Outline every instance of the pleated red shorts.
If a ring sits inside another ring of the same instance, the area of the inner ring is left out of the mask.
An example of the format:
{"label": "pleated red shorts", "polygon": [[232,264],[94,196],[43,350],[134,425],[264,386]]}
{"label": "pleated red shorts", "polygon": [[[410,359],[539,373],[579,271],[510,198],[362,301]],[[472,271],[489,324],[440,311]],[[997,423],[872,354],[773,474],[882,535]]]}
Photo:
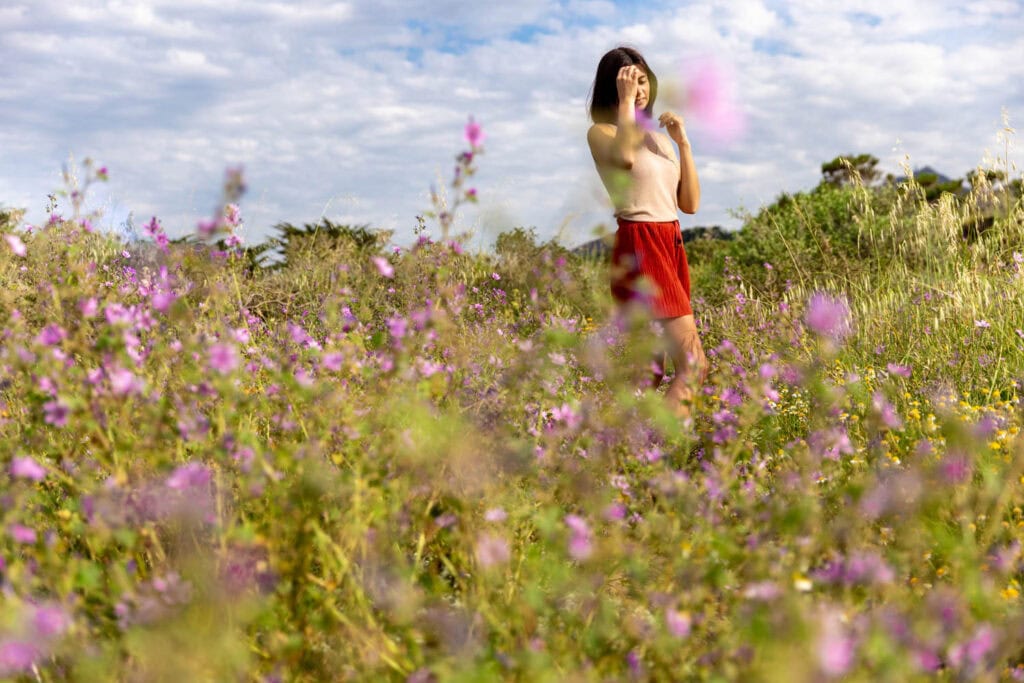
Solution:
{"label": "pleated red shorts", "polygon": [[690,299],[690,276],[679,221],[659,222],[640,222],[619,218],[611,260],[611,292],[614,299],[620,303],[637,302],[648,303],[655,319],[671,318],[693,314]]}

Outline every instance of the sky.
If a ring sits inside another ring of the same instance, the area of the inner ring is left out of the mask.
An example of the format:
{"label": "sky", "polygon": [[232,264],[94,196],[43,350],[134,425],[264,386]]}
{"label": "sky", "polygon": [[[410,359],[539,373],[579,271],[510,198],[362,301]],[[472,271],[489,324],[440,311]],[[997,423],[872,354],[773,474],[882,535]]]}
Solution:
{"label": "sky", "polygon": [[[715,225],[740,228],[742,211],[754,211],[783,193],[809,189],[819,181],[821,163],[844,153],[873,153],[889,173],[928,165],[952,177],[1005,154],[999,134],[1005,110],[1011,126],[1021,127],[1024,112],[1024,0],[795,0],[787,3],[758,0],[523,0],[494,4],[457,0],[306,0],[290,2],[255,0],[0,0],[0,205],[28,209],[28,223],[44,222],[48,194],[61,187],[61,166],[90,157],[109,169],[110,182],[89,187],[89,207],[104,212],[99,224],[114,230],[131,212],[138,227],[156,215],[172,237],[187,234],[216,208],[226,167],[242,166],[248,189],[240,202],[246,243],[259,243],[282,221],[298,225],[321,220],[392,230],[395,245],[413,242],[417,216],[431,209],[430,189],[450,183],[468,117],[480,123],[486,136],[472,181],[480,202],[459,210],[455,229],[472,234],[469,244],[486,250],[500,232],[521,226],[574,247],[615,222],[586,144],[588,96],[600,56],[620,44],[640,49],[662,84],[685,85],[694,64],[711,61],[731,74],[736,107],[746,121],[742,135],[722,140],[711,127],[659,97],[654,114],[672,110],[684,116],[702,189],[700,211],[679,216],[682,226]],[[1011,136],[1010,162],[1020,161],[1019,137]]]}

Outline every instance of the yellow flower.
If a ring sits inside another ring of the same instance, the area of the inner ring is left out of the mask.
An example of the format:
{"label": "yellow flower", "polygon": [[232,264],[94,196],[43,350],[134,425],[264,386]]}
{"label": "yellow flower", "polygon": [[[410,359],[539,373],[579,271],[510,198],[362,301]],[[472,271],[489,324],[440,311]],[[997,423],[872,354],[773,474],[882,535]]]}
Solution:
{"label": "yellow flower", "polygon": [[1007,601],[1014,600],[1020,595],[1018,591],[1012,587],[1008,587],[1001,592],[1002,597]]}

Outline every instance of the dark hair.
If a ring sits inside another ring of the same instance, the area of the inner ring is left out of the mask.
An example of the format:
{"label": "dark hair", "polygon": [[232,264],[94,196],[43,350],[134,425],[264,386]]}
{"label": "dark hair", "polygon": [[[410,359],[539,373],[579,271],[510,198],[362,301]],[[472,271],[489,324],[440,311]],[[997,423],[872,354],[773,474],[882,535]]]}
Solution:
{"label": "dark hair", "polygon": [[626,46],[619,46],[607,52],[600,60],[590,94],[589,109],[591,119],[596,123],[615,123],[618,103],[617,75],[623,66],[638,65],[645,71],[649,82],[649,98],[644,110],[648,117],[653,118],[653,106],[656,99],[658,87],[657,79],[644,58],[637,50]]}

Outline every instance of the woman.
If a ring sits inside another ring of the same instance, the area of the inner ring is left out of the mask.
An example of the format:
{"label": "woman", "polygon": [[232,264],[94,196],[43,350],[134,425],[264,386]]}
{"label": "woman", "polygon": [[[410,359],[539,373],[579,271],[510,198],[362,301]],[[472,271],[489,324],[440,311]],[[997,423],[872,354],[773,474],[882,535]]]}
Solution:
{"label": "woman", "polygon": [[[694,161],[682,118],[671,112],[664,112],[657,120],[669,135],[655,130],[652,121],[658,81],[640,53],[630,47],[618,47],[605,54],[599,62],[590,100],[591,127],[587,136],[594,162],[613,203],[618,226],[612,256],[611,291],[620,308],[634,301],[647,301],[653,315],[662,325],[676,372],[664,397],[677,416],[688,416],[693,396],[689,376],[694,373],[702,383],[708,367],[696,327],[690,303],[690,281],[677,210],[693,215],[699,206],[700,192]],[[655,388],[661,380],[665,363],[655,360]],[[670,141],[679,146],[678,156]]]}

